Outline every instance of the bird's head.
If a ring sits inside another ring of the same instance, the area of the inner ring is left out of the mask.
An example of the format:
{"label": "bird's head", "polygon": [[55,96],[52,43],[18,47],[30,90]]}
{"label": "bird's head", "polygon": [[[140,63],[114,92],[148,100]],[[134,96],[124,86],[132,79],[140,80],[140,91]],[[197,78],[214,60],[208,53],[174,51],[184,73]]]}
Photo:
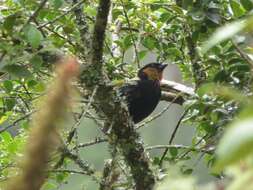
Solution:
{"label": "bird's head", "polygon": [[162,80],[162,77],[163,71],[167,65],[168,64],[154,63],[150,63],[146,65],[140,69],[138,73],[138,77],[143,80],[160,80],[158,81]]}

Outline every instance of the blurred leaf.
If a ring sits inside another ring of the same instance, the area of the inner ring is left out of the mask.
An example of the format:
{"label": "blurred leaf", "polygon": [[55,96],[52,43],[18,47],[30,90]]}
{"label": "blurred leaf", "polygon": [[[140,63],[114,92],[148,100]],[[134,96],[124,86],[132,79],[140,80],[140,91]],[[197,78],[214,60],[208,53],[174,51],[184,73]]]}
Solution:
{"label": "blurred leaf", "polygon": [[58,9],[63,5],[64,1],[65,0],[52,0],[53,2],[54,8],[57,9]]}
{"label": "blurred leaf", "polygon": [[14,25],[15,27],[16,15],[11,15],[7,17],[4,21],[3,26],[8,32],[12,32]]}
{"label": "blurred leaf", "polygon": [[214,82],[225,82],[227,78],[229,75],[227,74],[229,74],[226,70],[222,70],[218,72],[215,74],[213,81],[214,79]]}
{"label": "blurred leaf", "polygon": [[252,0],[240,0],[241,3],[244,8],[248,11],[251,11],[249,10],[253,9],[253,4]]}
{"label": "blurred leaf", "polygon": [[239,17],[243,15],[244,15],[245,11],[243,7],[241,5],[237,0],[230,0],[230,4],[235,17]]}
{"label": "blurred leaf", "polygon": [[7,72],[11,75],[15,76],[16,77],[30,77],[32,75],[29,70],[25,67],[20,65],[12,64],[13,65],[8,65],[4,66],[2,70]]}
{"label": "blurred leaf", "polygon": [[151,50],[155,48],[156,40],[155,38],[151,36],[146,36],[148,37],[145,37],[143,41],[143,45],[147,48]]}
{"label": "blurred leaf", "polygon": [[42,189],[45,190],[53,190],[57,188],[57,185],[51,182],[47,182],[44,184],[43,185]]}
{"label": "blurred leaf", "polygon": [[38,71],[41,67],[43,63],[43,60],[41,56],[40,55],[36,55],[32,57],[30,61],[30,63],[34,66],[32,68],[36,71]]}
{"label": "blurred leaf", "polygon": [[6,131],[5,131],[1,133],[0,136],[2,141],[7,144],[11,142],[12,141],[12,137],[10,133]]}
{"label": "blurred leaf", "polygon": [[144,57],[145,57],[148,52],[149,51],[144,50],[139,52],[138,51],[138,56],[141,61]]}
{"label": "blurred leaf", "polygon": [[44,83],[40,82],[34,86],[35,91],[37,92],[41,92],[45,91],[46,88]]}
{"label": "blurred leaf", "polygon": [[192,174],[193,170],[194,169],[189,169],[191,168],[185,170],[184,169],[183,174],[188,175]]}
{"label": "blurred leaf", "polygon": [[29,80],[27,83],[28,88],[31,89],[29,88],[33,88],[39,83],[35,80]]}
{"label": "blurred leaf", "polygon": [[127,35],[127,37],[126,35],[123,41],[124,49],[127,50],[132,44],[132,39],[131,35]]}
{"label": "blurred leaf", "polygon": [[247,99],[246,99],[244,94],[243,94],[239,91],[233,88],[228,86],[220,85],[213,83],[208,83],[201,86],[200,87],[197,92],[200,97],[204,96],[206,94],[213,95],[217,95],[241,102],[247,102]]}
{"label": "blurred leaf", "polygon": [[90,16],[94,16],[95,17],[97,12],[96,8],[90,6],[87,6],[84,8],[84,12]]}
{"label": "blurred leaf", "polygon": [[238,121],[232,124],[228,130],[226,131],[219,144],[216,152],[217,156],[217,161],[214,167],[215,171],[221,171],[225,167],[232,164],[237,162],[249,155],[252,154],[253,150],[253,119],[247,119],[242,121]]}
{"label": "blurred leaf", "polygon": [[182,0],[182,6],[184,9],[188,9],[189,7],[193,5],[193,0]]}
{"label": "blurred leaf", "polygon": [[172,157],[176,157],[178,155],[178,151],[177,148],[173,147],[171,148],[169,148],[170,153]]}
{"label": "blurred leaf", "polygon": [[25,27],[24,30],[25,35],[28,42],[34,49],[38,48],[41,43],[41,42],[43,39],[43,37],[41,33],[36,27],[32,25],[29,25]]}
{"label": "blurred leaf", "polygon": [[6,108],[8,111],[12,110],[16,103],[16,100],[12,98],[6,98],[5,100],[5,104]]}
{"label": "blurred leaf", "polygon": [[13,89],[13,84],[11,80],[5,80],[3,83],[3,85],[5,89],[7,92],[11,92]]}
{"label": "blurred leaf", "polygon": [[232,37],[244,29],[248,26],[248,22],[247,22],[244,20],[239,20],[226,25],[225,26],[220,28],[205,42],[201,48],[201,52],[204,54],[205,53],[211,48],[219,43]]}
{"label": "blurred leaf", "polygon": [[4,123],[8,118],[10,116],[4,115],[3,114],[0,118],[0,124]]}
{"label": "blurred leaf", "polygon": [[180,50],[179,50],[176,48],[169,48],[165,50],[167,51],[169,55],[177,57],[181,57],[181,53]]}

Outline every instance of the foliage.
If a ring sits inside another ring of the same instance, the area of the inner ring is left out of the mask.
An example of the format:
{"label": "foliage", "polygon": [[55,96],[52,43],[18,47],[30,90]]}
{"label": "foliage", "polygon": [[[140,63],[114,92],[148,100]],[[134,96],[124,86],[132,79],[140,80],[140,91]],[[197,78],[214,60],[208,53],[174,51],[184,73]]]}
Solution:
{"label": "foliage", "polygon": [[[203,1],[183,0],[135,0],[131,1],[121,0],[114,0],[112,4],[111,12],[109,16],[104,49],[104,65],[109,76],[112,81],[134,77],[138,68],[147,58],[150,53],[155,53],[158,62],[169,62],[179,67],[185,81],[192,83],[196,88],[197,97],[187,97],[184,105],[186,112],[183,122],[190,123],[196,132],[192,138],[192,143],[185,149],[178,147],[170,148],[169,154],[164,157],[165,166],[160,166],[161,160],[161,154],[152,157],[154,169],[162,176],[168,174],[164,181],[169,187],[173,180],[169,170],[176,163],[178,182],[172,184],[185,184],[195,186],[195,179],[184,175],[191,174],[194,168],[187,168],[182,162],[203,153],[211,174],[214,171],[216,176],[223,176],[222,169],[229,176],[233,177],[234,181],[225,187],[235,190],[245,186],[246,190],[247,180],[253,175],[250,170],[252,166],[252,134],[252,70],[253,62],[251,58],[252,50],[251,28],[253,17],[251,12],[253,5],[252,0],[207,0]],[[30,116],[39,100],[38,98],[44,95],[47,83],[51,81],[55,65],[61,55],[66,54],[80,55],[83,50],[82,37],[78,28],[77,18],[75,13],[76,7],[81,8],[88,26],[93,28],[98,1],[33,0],[4,0],[0,6],[0,70],[1,88],[0,105],[0,136],[1,140],[0,151],[0,179],[4,182],[15,173],[15,155],[22,156],[22,148],[27,136]],[[75,159],[71,156],[61,160],[61,152],[53,158],[52,165],[58,165],[57,169],[49,174],[48,183],[44,185],[44,189],[55,189],[59,187],[69,179],[70,174],[77,173],[83,175],[87,174]],[[77,137],[75,127],[78,128],[82,117],[96,118],[94,110],[87,111],[90,107],[90,97],[83,97],[82,101],[77,103],[76,109],[73,114],[73,126],[66,129],[62,136],[63,140],[71,151],[75,151],[78,141],[73,136]],[[95,181],[102,176],[102,171],[92,174],[90,179]],[[73,164],[77,165],[82,171],[72,170]],[[213,152],[221,138],[216,154]],[[101,139],[96,139],[93,144],[99,143]],[[216,160],[215,171],[211,169]],[[92,35],[90,29],[86,36]],[[159,173],[161,167],[166,171]],[[95,118],[95,122],[99,127],[99,122]],[[186,189],[183,185],[177,189]],[[77,85],[80,91],[84,90]],[[133,55],[129,60],[129,54]],[[248,171],[243,174],[242,170]],[[84,156],[80,159],[86,160]]]}

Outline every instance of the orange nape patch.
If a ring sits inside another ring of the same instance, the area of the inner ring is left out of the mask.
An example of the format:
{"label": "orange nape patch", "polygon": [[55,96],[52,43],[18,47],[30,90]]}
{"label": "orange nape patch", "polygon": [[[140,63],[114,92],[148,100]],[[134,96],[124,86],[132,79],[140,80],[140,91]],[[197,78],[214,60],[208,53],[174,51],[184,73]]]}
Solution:
{"label": "orange nape patch", "polygon": [[153,68],[147,67],[149,68],[145,68],[143,71],[147,76],[150,80],[162,80],[162,71],[157,70],[159,69]]}

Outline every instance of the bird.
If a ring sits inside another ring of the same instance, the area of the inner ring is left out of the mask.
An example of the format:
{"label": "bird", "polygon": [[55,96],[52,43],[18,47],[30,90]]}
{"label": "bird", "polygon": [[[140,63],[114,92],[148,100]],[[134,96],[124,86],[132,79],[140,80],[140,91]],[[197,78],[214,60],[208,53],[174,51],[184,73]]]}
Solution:
{"label": "bird", "polygon": [[120,95],[125,97],[129,113],[134,123],[138,123],[150,115],[154,110],[159,102],[161,96],[161,92],[160,81],[162,80],[163,72],[167,65],[162,63],[152,62],[139,69],[137,76],[138,76],[137,80],[132,80],[119,88]]}

